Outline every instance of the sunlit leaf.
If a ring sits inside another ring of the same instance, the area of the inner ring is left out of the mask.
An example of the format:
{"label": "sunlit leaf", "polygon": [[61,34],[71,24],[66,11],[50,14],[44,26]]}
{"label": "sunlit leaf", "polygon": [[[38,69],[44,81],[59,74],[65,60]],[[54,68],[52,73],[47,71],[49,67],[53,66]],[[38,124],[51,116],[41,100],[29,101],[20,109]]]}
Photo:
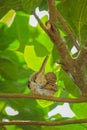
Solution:
{"label": "sunlit leaf", "polygon": [[45,108],[53,104],[54,102],[42,100],[37,100],[37,102],[41,107]]}
{"label": "sunlit leaf", "polygon": [[16,14],[14,10],[10,10],[0,21],[4,23],[9,27],[12,23],[14,19]]}
{"label": "sunlit leaf", "polygon": [[[87,104],[86,103],[82,103],[80,104],[75,104],[71,105],[71,108],[75,114],[76,114],[77,118],[86,118],[87,117],[87,113],[83,110],[85,110],[87,109]],[[85,109],[83,109],[83,108],[84,108]]]}
{"label": "sunlit leaf", "polygon": [[[28,67],[35,71],[38,71],[39,70],[42,63],[44,59],[44,57],[38,57],[36,52],[35,51],[34,46],[32,45],[28,46],[25,47],[24,56],[25,60],[28,65]],[[40,50],[40,53],[42,53],[44,52]],[[37,44],[37,46],[38,46],[38,45]],[[42,49],[43,49],[43,48],[42,47]],[[39,53],[39,52],[38,51],[38,53]]]}

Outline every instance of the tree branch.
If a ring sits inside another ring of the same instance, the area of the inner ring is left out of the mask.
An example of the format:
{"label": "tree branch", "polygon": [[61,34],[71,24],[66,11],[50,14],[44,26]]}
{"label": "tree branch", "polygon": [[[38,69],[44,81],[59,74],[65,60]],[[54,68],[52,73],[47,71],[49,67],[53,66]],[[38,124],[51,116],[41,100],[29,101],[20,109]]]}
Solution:
{"label": "tree branch", "polygon": [[31,120],[26,121],[20,120],[12,121],[4,122],[0,122],[0,125],[31,125],[44,126],[56,126],[67,125],[74,124],[75,125],[76,124],[87,123],[87,119],[80,119],[76,120],[70,120],[64,121],[52,122],[38,121],[29,121]]}
{"label": "tree branch", "polygon": [[[87,96],[87,76],[86,78],[85,74],[82,69],[79,65],[77,61],[77,59],[72,59],[72,57],[70,55],[69,50],[68,50],[66,45],[65,43],[60,36],[59,31],[57,25],[57,17],[60,18],[61,22],[66,30],[68,34],[69,33],[71,36],[71,33],[69,29],[68,28],[68,27],[64,22],[60,15],[57,11],[55,4],[55,0],[47,0],[48,4],[50,17],[50,21],[52,25],[53,34],[51,30],[50,35],[50,37],[53,42],[57,48],[61,56],[63,64],[66,66],[64,67],[67,67],[68,72],[72,75],[74,83],[77,84],[77,85],[80,89],[82,93],[83,96]],[[75,38],[73,36],[74,39],[71,39],[75,41],[73,42],[76,42]]]}
{"label": "tree branch", "polygon": [[57,17],[59,21],[62,25],[64,29],[70,38],[73,43],[79,52],[80,48],[76,40],[76,39],[71,31],[68,26],[64,19],[61,15],[57,8],[55,6],[55,0],[47,0],[48,2],[49,10],[50,16],[50,20],[54,22],[55,21],[57,21]]}
{"label": "tree branch", "polygon": [[[66,70],[72,75],[74,83],[79,87],[81,91],[83,96],[87,96],[87,77],[85,75],[84,71],[82,70],[82,66],[79,65],[83,65],[82,60],[82,58],[84,62],[85,61],[85,66],[86,64],[87,66],[87,62],[85,60],[86,51],[86,50],[82,49],[80,54],[78,58],[76,59],[72,59],[72,57],[70,55],[66,42],[61,38],[59,30],[57,25],[58,17],[60,21],[66,30],[66,31],[71,38],[74,42],[74,44],[76,43],[76,39],[75,38],[72,34],[71,30],[68,27],[64,20],[59,13],[58,11],[57,13],[57,9],[55,5],[55,0],[47,0],[48,4],[49,12],[50,19],[49,20],[49,24],[47,25],[50,25],[48,29],[44,26],[36,14],[35,16],[38,21],[38,22],[43,30],[47,33],[53,43],[56,47],[61,57],[62,62],[66,68],[64,69]],[[78,50],[80,49],[78,45],[74,45],[77,46]]]}
{"label": "tree branch", "polygon": [[35,99],[44,100],[58,102],[63,102],[74,103],[78,103],[87,102],[87,97],[73,98],[61,98],[46,96],[33,95],[29,94],[0,94],[0,98],[26,98]]}
{"label": "tree branch", "polygon": [[[57,17],[57,10],[55,4],[55,0],[47,0],[48,4],[49,12],[49,20],[52,27],[50,28],[49,33],[50,38],[53,42],[55,46],[56,46],[59,53],[60,53],[61,57],[65,63],[66,65],[69,60],[70,64],[72,61],[72,59],[69,53],[69,51],[65,42],[60,35],[60,34],[57,23],[58,22]],[[67,64],[66,66],[68,66]]]}

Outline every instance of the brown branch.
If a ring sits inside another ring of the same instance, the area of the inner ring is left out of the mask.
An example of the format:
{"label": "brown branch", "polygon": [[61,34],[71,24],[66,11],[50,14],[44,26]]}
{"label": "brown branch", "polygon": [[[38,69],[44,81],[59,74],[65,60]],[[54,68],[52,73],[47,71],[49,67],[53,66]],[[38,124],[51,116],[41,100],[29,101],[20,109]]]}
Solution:
{"label": "brown branch", "polygon": [[73,98],[59,98],[55,97],[43,96],[36,95],[26,94],[0,94],[0,98],[27,98],[34,99],[45,100],[57,102],[63,102],[74,103],[78,103],[87,102],[87,97]]}
{"label": "brown branch", "polygon": [[79,52],[80,48],[77,41],[76,40],[76,39],[71,31],[63,17],[61,15],[59,11],[58,10],[57,8],[57,16],[59,21],[62,25],[68,35],[73,43]]}
{"label": "brown branch", "polygon": [[49,15],[50,18],[49,18],[52,23],[53,21],[55,25],[57,22],[57,10],[55,4],[55,0],[47,0],[48,3]]}
{"label": "brown branch", "polygon": [[[50,27],[48,31],[47,29],[42,23],[38,17],[36,15],[36,20],[37,18],[38,22],[43,30],[47,33],[53,43],[56,47],[61,57],[61,59],[63,63],[66,68],[64,69],[66,70],[72,75],[74,83],[79,87],[81,91],[83,96],[87,96],[87,78],[80,65],[81,64],[82,64],[84,63],[80,62],[82,59],[82,57],[85,61],[85,58],[81,55],[85,55],[86,51],[83,50],[84,53],[80,53],[80,57],[79,55],[78,59],[72,59],[72,57],[71,57],[65,41],[61,38],[59,30],[57,26],[57,22],[59,15],[60,17],[61,23],[62,23],[67,32],[72,38],[72,41],[73,39],[75,43],[76,41],[76,39],[75,38],[70,31],[67,25],[64,24],[66,24],[64,20],[63,22],[63,18],[61,21],[61,17],[59,13],[58,15],[57,9],[55,5],[55,0],[47,0],[48,4],[49,12],[50,19],[49,20],[49,24],[47,25],[51,25],[48,27]],[[78,64],[79,62],[80,64]]]}
{"label": "brown branch", "polygon": [[61,37],[60,34],[57,24],[57,10],[55,4],[55,0],[47,0],[48,4],[49,12],[49,18],[50,16],[49,20],[52,26],[52,27],[49,32],[50,39],[52,40],[54,44],[57,48],[57,49],[61,56],[64,62],[67,64],[67,60],[68,61],[72,62],[72,59],[69,53],[69,51],[65,42]]}
{"label": "brown branch", "polygon": [[60,13],[57,9],[55,5],[55,0],[47,0],[48,2],[49,12],[50,16],[50,20],[54,22],[57,22],[57,17],[59,21],[60,22],[67,33],[73,43],[79,52],[80,48],[76,40],[76,39],[71,31],[68,26],[64,19],[60,14]]}
{"label": "brown branch", "polygon": [[44,126],[54,126],[67,125],[74,124],[75,125],[76,124],[87,123],[87,119],[80,119],[76,120],[70,120],[64,121],[52,122],[38,121],[29,121],[31,120],[26,121],[20,120],[16,121],[18,120],[14,121],[2,122],[0,122],[0,125],[31,125]]}
{"label": "brown branch", "polygon": [[[50,37],[53,42],[57,48],[59,52],[62,59],[63,64],[64,62],[65,67],[67,67],[68,72],[72,75],[74,83],[79,87],[81,91],[83,96],[87,96],[87,76],[86,78],[85,74],[82,69],[79,65],[76,59],[75,60],[71,58],[73,57],[70,56],[69,50],[68,50],[66,45],[65,43],[60,36],[59,31],[57,25],[57,19],[58,15],[60,16],[57,12],[57,10],[55,4],[55,0],[52,0],[52,3],[51,0],[47,0],[49,9],[50,19],[50,21],[52,25],[53,34],[51,30],[50,35]],[[67,28],[65,29],[68,29],[67,31],[69,31],[68,33],[71,35],[71,33],[67,25],[65,26],[65,25],[64,21],[61,21],[64,26]],[[77,40],[73,39],[74,40],[76,41]]]}

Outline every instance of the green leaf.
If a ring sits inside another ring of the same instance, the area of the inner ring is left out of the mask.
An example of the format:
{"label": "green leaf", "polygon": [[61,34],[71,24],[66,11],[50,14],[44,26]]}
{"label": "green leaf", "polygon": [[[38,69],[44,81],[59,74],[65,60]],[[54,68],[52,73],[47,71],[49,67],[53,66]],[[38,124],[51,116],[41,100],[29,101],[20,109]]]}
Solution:
{"label": "green leaf", "polygon": [[18,73],[18,69],[17,65],[8,59],[4,58],[0,58],[0,73],[2,76],[3,77],[9,80],[16,80],[17,78]]}
{"label": "green leaf", "polygon": [[47,2],[46,0],[43,1],[43,0],[42,1],[39,7],[41,11],[42,10],[47,10],[48,9]]}
{"label": "green leaf", "polygon": [[15,51],[19,49],[20,44],[18,40],[16,40],[12,42],[7,48],[7,50],[11,50]]}
{"label": "green leaf", "polygon": [[80,44],[84,44],[84,43],[87,38],[86,39],[87,27],[87,16],[86,18],[87,10],[87,1],[85,0],[72,0],[68,1],[70,0],[66,0],[64,1],[63,1],[57,6],[59,11],[60,11],[62,15],[65,19],[67,23],[73,32],[76,38],[78,39]]}
{"label": "green leaf", "polygon": [[[37,101],[30,99],[32,100],[26,99],[5,99],[5,101],[7,104],[9,106],[18,111],[20,113],[18,115],[14,116],[14,121],[15,119],[18,120],[16,119],[25,120],[43,120],[44,118],[44,113],[43,109],[42,109],[39,107],[38,106],[36,102]],[[9,116],[8,119],[13,119],[13,117]],[[20,109],[21,108],[23,109]]]}
{"label": "green leaf", "polygon": [[61,114],[56,114],[52,116],[51,115],[50,119],[55,119],[57,121],[64,120],[64,118],[62,118]]}
{"label": "green leaf", "polygon": [[0,81],[0,93],[20,93],[19,88],[17,88],[21,86],[17,86],[16,83],[9,79],[8,80],[2,81]]}
{"label": "green leaf", "polygon": [[[38,57],[36,52],[35,51],[36,48],[32,45],[28,46],[26,46],[24,52],[24,57],[27,64],[29,68],[30,68],[35,71],[38,71],[39,70],[42,63],[44,59],[44,57]],[[40,51],[38,50],[38,43],[37,46],[36,45],[38,52],[38,53],[43,54],[43,48],[44,47],[40,48],[39,47]],[[45,54],[44,55],[45,57]]]}
{"label": "green leaf", "polygon": [[28,13],[30,13],[34,12],[35,8],[39,6],[41,2],[41,0],[22,0],[22,6],[24,11]]}
{"label": "green leaf", "polygon": [[18,0],[12,1],[14,0],[10,0],[6,1],[8,0],[2,0],[4,1],[0,1],[0,18],[4,15],[10,10],[13,9],[17,11],[24,11],[28,13],[32,13],[35,9],[37,7],[41,4],[42,1],[40,0]]}
{"label": "green leaf", "polygon": [[29,28],[29,22],[28,24],[29,20],[29,16],[26,15],[22,13],[18,13],[15,17],[15,18],[12,25],[8,30],[8,35],[9,33],[10,37],[13,37],[14,35],[15,40],[17,40],[20,44],[19,49],[20,51],[24,51],[25,44],[28,44],[29,36],[30,35]]}
{"label": "green leaf", "polygon": [[[0,36],[1,34],[0,43],[0,49],[4,49],[3,50],[7,48],[11,49],[11,47],[13,47],[12,49],[14,49],[15,46],[16,49],[20,49],[20,51],[24,51],[23,50],[25,46],[25,44],[28,44],[29,37],[31,29],[29,32],[29,16],[24,14],[25,13],[19,13],[17,14],[16,15],[13,22],[12,23],[10,27],[7,27],[1,23],[0,24],[1,24],[0,29]],[[13,46],[12,45],[13,43]]]}
{"label": "green leaf", "polygon": [[53,104],[54,104],[54,102],[42,100],[37,100],[37,102],[41,107],[45,108]]}
{"label": "green leaf", "polygon": [[67,91],[73,95],[79,97],[77,96],[81,96],[81,92],[79,88],[78,87],[68,75],[66,72],[61,69],[58,75],[59,75],[58,79],[64,82],[65,87]]}
{"label": "green leaf", "polygon": [[87,128],[83,125],[78,124],[76,125],[72,124],[70,125],[62,126],[58,126],[58,130],[71,130],[69,129],[74,130],[86,130]]}
{"label": "green leaf", "polygon": [[8,59],[18,65],[18,63],[21,67],[24,63],[25,64],[23,53],[22,53],[18,51],[7,50],[5,51],[1,51],[0,53],[0,57],[4,57]]}
{"label": "green leaf", "polygon": [[37,42],[38,42],[44,46],[49,52],[51,52],[53,48],[53,44],[49,37],[48,36],[41,28],[37,27],[37,28],[39,31],[39,35],[40,36],[36,37]]}
{"label": "green leaf", "polygon": [[80,104],[73,104],[72,103],[71,108],[76,115],[77,118],[86,118],[87,116],[87,114],[85,110],[87,110],[87,104],[86,103],[82,103]]}
{"label": "green leaf", "polygon": [[21,4],[21,0],[17,0],[13,1],[14,0],[10,0],[6,1],[8,0],[2,0],[4,1],[0,1],[0,18],[4,15],[11,9],[18,10],[22,10]]}
{"label": "green leaf", "polygon": [[0,22],[5,23],[9,28],[14,20],[16,14],[14,10],[11,10],[7,12],[5,16],[4,14],[4,16],[0,21]]}
{"label": "green leaf", "polygon": [[60,61],[60,56],[56,47],[54,45],[52,52],[52,64],[53,64],[58,61]]}
{"label": "green leaf", "polygon": [[15,125],[13,126],[6,126],[6,129],[9,130],[16,130],[16,126]]}
{"label": "green leaf", "polygon": [[9,30],[5,24],[1,23],[0,24],[0,50],[2,50],[6,49],[9,45],[10,44],[12,44],[10,43],[14,40],[14,36],[12,36],[9,32],[8,34]]}

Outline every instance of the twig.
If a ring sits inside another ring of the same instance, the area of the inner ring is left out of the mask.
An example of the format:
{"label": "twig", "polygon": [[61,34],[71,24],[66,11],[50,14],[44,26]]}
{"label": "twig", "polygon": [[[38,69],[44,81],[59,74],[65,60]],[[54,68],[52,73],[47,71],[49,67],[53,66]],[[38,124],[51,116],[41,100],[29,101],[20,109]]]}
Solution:
{"label": "twig", "polygon": [[48,32],[44,25],[39,18],[35,12],[33,14],[41,27],[48,35]]}
{"label": "twig", "polygon": [[25,98],[36,99],[45,100],[57,102],[63,102],[74,103],[78,103],[87,102],[87,97],[73,98],[59,98],[55,97],[43,96],[36,95],[32,95],[28,94],[30,95],[26,94],[0,94],[0,98]]}
{"label": "twig", "polygon": [[45,126],[54,126],[67,125],[74,124],[75,125],[76,124],[87,123],[87,119],[80,119],[76,120],[70,120],[64,121],[52,122],[38,121],[29,121],[31,120],[26,121],[20,120],[16,121],[18,120],[14,121],[2,122],[0,122],[0,125],[32,125]]}
{"label": "twig", "polygon": [[58,10],[57,8],[57,17],[59,21],[62,25],[68,35],[73,43],[79,52],[80,48],[77,41],[76,40],[76,39],[71,31],[63,17],[61,15],[59,11]]}

